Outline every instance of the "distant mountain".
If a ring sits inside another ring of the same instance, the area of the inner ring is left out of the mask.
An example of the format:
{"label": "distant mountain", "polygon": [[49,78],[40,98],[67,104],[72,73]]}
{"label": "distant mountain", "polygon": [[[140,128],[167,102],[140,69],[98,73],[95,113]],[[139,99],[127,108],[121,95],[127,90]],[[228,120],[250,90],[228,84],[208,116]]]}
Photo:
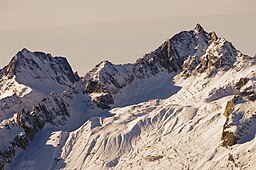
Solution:
{"label": "distant mountain", "polygon": [[256,168],[255,158],[256,109],[255,105],[256,95],[256,67],[255,58],[243,54],[233,46],[231,42],[217,36],[215,32],[207,32],[198,23],[193,30],[180,32],[164,42],[160,47],[138,59],[135,63],[119,65],[114,64],[108,61],[103,61],[81,78],[73,71],[65,58],[52,56],[41,52],[31,52],[24,48],[12,60],[9,65],[0,70],[0,103],[1,107],[0,140],[0,164],[2,168],[9,169],[252,169]]}
{"label": "distant mountain", "polygon": [[[42,92],[47,93],[54,91],[61,92],[68,86],[79,80],[79,76],[75,73],[74,73],[66,59],[62,57],[54,57],[49,54],[46,54],[42,52],[31,52],[24,48],[24,49],[18,52],[7,66],[1,70],[2,74],[1,79],[5,80],[14,78],[18,83],[26,85],[32,88]],[[45,87],[49,85],[51,87]]]}
{"label": "distant mountain", "polygon": [[32,105],[38,103],[41,99],[47,95],[52,92],[60,93],[64,91],[69,86],[76,82],[80,79],[78,75],[73,72],[69,64],[65,58],[61,57],[53,57],[49,54],[47,54],[40,52],[31,52],[24,48],[24,49],[20,51],[14,56],[9,64],[1,70],[0,79],[0,105],[2,106],[0,110],[0,118],[1,120],[7,116],[23,109],[30,109]]}

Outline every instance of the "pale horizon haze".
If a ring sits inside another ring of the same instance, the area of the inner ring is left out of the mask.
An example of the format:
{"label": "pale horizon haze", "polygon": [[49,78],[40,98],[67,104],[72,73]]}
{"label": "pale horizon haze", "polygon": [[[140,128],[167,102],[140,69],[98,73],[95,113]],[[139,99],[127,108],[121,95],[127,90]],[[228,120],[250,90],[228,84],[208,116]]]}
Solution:
{"label": "pale horizon haze", "polygon": [[63,56],[67,58],[71,65],[74,71],[78,71],[80,76],[82,76],[102,60],[108,60],[116,64],[132,62],[141,57],[146,53],[154,50],[159,46],[167,39],[171,38],[175,34],[184,30],[193,30],[196,23],[200,23],[206,31],[215,31],[219,37],[223,37],[234,44],[234,46],[243,53],[251,56],[256,54],[256,0],[250,0],[181,0],[177,1],[173,0],[110,0],[106,1],[102,0],[46,0],[42,1],[36,0],[0,0],[0,68],[8,64],[12,57],[24,47],[32,51],[41,51],[52,54],[54,56]]}

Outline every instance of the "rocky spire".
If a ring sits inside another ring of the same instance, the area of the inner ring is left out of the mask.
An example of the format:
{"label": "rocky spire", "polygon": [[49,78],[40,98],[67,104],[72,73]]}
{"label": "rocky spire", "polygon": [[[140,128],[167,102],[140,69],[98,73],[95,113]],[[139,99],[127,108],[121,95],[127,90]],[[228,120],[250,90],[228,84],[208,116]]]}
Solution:
{"label": "rocky spire", "polygon": [[194,29],[195,32],[203,32],[204,30],[202,26],[198,23],[197,23]]}
{"label": "rocky spire", "polygon": [[211,37],[213,41],[216,41],[218,38],[217,34],[213,31],[211,34]]}

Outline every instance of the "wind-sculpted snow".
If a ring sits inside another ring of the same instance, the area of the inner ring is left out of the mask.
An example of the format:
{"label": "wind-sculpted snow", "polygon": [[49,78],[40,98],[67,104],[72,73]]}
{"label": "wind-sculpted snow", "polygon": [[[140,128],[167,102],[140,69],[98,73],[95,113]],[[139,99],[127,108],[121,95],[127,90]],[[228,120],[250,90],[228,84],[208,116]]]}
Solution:
{"label": "wind-sculpted snow", "polygon": [[[238,145],[234,145],[228,148],[222,147],[221,141],[223,124],[224,126],[226,119],[223,115],[226,108],[226,102],[233,98],[245,82],[245,77],[250,77],[250,79],[255,79],[253,72],[255,65],[249,69],[245,68],[238,73],[233,70],[222,72],[210,78],[206,75],[196,76],[192,76],[184,80],[179,75],[175,77],[176,83],[182,88],[175,94],[169,98],[161,100],[159,99],[121,108],[115,108],[109,111],[115,116],[107,118],[94,118],[88,121],[80,128],[70,134],[66,142],[62,147],[62,151],[54,169],[70,169],[72,168],[83,169],[164,169],[168,167],[175,169],[252,169],[255,167],[255,138],[255,115],[254,101],[239,104],[236,106],[240,110],[234,109],[241,115],[238,119],[234,119],[240,122],[232,122],[230,128],[235,127],[239,129],[236,134],[243,135]],[[226,88],[228,92],[221,97],[220,92],[212,93],[216,90],[221,88],[222,82],[232,89]],[[252,83],[242,87],[248,91],[254,87]],[[212,101],[207,101],[208,95],[212,96]],[[235,112],[233,117],[237,117]]]}
{"label": "wind-sculpted snow", "polygon": [[[253,101],[251,104],[246,102],[247,107],[239,107],[240,113],[247,112],[244,116],[239,117],[239,123],[233,123],[233,127],[238,127],[242,133],[244,137],[239,143],[227,148],[222,147],[221,137],[223,132],[222,129],[227,119],[223,115],[226,108],[226,102],[233,98],[237,91],[231,91],[222,97],[218,94],[216,99],[210,102],[205,100],[209,95],[208,91],[212,91],[221,85],[219,79],[229,86],[238,89],[242,88],[241,92],[249,92],[255,86],[246,79],[249,78],[255,80],[254,74],[255,66],[249,68],[247,67],[237,72],[233,70],[221,73],[209,78],[207,75],[196,76],[192,76],[184,80],[179,74],[174,79],[177,85],[182,87],[177,93],[166,99],[158,99],[130,106],[112,109],[110,111],[114,116],[106,118],[96,117],[90,119],[75,131],[55,137],[54,140],[63,139],[59,145],[55,148],[54,157],[50,157],[46,162],[51,162],[51,169],[70,169],[74,168],[81,169],[163,169],[171,167],[177,169],[233,169],[253,169],[255,166],[255,139],[251,136],[255,135],[254,122],[253,124],[255,110]],[[31,161],[31,157],[38,157],[38,152],[35,148],[33,151],[29,150],[23,153],[29,157],[25,159],[21,158],[15,161],[13,168],[21,166],[21,169],[26,169],[28,164],[36,169],[40,169],[40,161],[44,156]],[[60,134],[57,131],[52,134]],[[83,87],[82,83],[78,87]],[[49,142],[53,140],[49,138]],[[33,145],[39,147],[41,145]],[[249,121],[251,125],[248,126]]]}
{"label": "wind-sculpted snow", "polygon": [[[256,155],[255,134],[256,112],[255,103],[256,97],[255,93],[256,67],[255,58],[243,54],[230,43],[223,38],[219,38],[215,32],[206,32],[198,23],[194,30],[180,32],[164,42],[159,48],[145,55],[132,64],[115,65],[108,61],[103,61],[78,81],[75,75],[62,58],[49,58],[48,54],[40,53],[20,52],[30,57],[20,63],[26,63],[18,71],[24,68],[33,68],[26,72],[33,76],[34,84],[38,83],[35,78],[39,76],[47,81],[56,83],[62,93],[49,95],[29,109],[29,104],[23,105],[25,99],[27,102],[34,89],[30,81],[32,92],[28,89],[22,90],[28,84],[16,83],[17,77],[9,76],[8,82],[1,88],[6,88],[6,84],[12,85],[16,88],[18,96],[4,97],[4,101],[12,101],[16,98],[22,99],[22,103],[18,102],[11,118],[2,117],[0,135],[8,137],[0,140],[1,144],[1,165],[7,169],[129,169],[247,169],[254,170]],[[16,73],[13,64],[1,70],[0,75],[7,77],[3,70],[9,69],[9,73]],[[43,70],[39,69],[35,72],[37,65],[33,61],[37,63],[48,61]],[[5,112],[12,109],[9,104],[4,104]],[[51,69],[48,74],[44,71],[50,64]],[[8,96],[9,90],[2,90]],[[20,112],[16,111],[23,107],[25,109]],[[58,65],[51,64],[58,61]],[[39,57],[34,60],[35,54]],[[58,72],[55,77],[54,71]],[[63,72],[63,76],[58,75]]]}

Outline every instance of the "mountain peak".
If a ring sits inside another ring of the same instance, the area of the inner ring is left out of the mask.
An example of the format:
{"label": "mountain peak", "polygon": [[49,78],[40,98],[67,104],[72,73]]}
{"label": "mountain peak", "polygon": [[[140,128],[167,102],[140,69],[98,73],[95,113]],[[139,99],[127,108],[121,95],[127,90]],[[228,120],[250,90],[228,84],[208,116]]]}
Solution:
{"label": "mountain peak", "polygon": [[26,48],[24,48],[18,52],[15,57],[16,57],[16,61],[17,60],[21,58],[25,58],[23,57],[27,58],[31,58],[31,54],[32,54],[34,53]]}
{"label": "mountain peak", "polygon": [[24,47],[20,52],[31,52],[26,48]]}
{"label": "mountain peak", "polygon": [[73,71],[66,58],[62,57],[54,57],[50,54],[45,53],[41,52],[32,52],[25,48],[24,48],[14,56],[11,61],[3,71],[3,75],[5,75],[9,80],[15,76],[16,81],[27,85],[32,83],[36,89],[38,83],[42,85],[43,84],[39,82],[43,82],[47,81],[52,82],[56,82],[64,86],[67,86],[79,80],[79,76],[75,73]]}
{"label": "mountain peak", "polygon": [[198,23],[197,23],[194,29],[195,32],[200,32],[204,31],[203,27]]}
{"label": "mountain peak", "polygon": [[211,34],[211,37],[213,41],[216,41],[218,38],[217,34],[216,34],[214,30]]}
{"label": "mountain peak", "polygon": [[108,65],[113,65],[110,61],[106,60],[104,60],[100,62],[99,65],[100,66],[104,67]]}

